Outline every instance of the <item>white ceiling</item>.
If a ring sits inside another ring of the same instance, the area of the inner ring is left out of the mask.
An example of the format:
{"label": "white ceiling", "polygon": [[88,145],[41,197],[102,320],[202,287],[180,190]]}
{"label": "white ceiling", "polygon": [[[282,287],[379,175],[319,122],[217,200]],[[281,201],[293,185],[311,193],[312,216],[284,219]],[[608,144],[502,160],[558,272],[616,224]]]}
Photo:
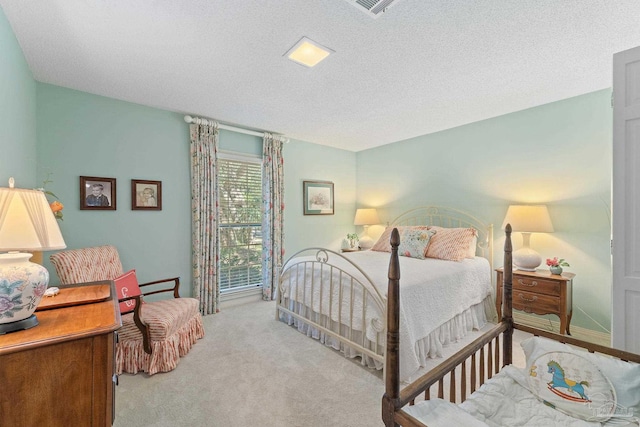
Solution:
{"label": "white ceiling", "polygon": [[[217,119],[224,123],[285,134],[289,138],[358,151],[610,87],[612,54],[640,45],[640,0],[399,0],[376,20],[342,0],[0,0],[36,80],[100,95],[182,113]],[[336,52],[312,69],[291,62],[282,55],[304,35]]]}

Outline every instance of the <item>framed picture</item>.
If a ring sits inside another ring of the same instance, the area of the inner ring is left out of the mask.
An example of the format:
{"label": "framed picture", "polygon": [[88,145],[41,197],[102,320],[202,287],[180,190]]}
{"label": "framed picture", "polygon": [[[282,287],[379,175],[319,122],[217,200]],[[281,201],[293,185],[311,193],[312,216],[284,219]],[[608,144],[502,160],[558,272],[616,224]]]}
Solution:
{"label": "framed picture", "polygon": [[303,181],[303,211],[304,215],[334,215],[334,185],[332,182],[324,181]]}
{"label": "framed picture", "polygon": [[116,178],[111,178],[80,176],[80,210],[116,210]]}
{"label": "framed picture", "polygon": [[131,196],[132,210],[162,210],[162,185],[161,181],[137,180],[131,180]]}

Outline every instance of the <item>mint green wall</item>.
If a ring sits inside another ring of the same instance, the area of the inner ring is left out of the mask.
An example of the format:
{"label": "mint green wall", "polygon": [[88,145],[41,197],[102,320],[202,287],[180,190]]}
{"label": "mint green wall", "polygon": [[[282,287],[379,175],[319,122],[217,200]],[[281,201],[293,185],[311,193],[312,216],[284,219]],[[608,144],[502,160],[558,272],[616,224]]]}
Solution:
{"label": "mint green wall", "polygon": [[[285,259],[304,247],[325,247],[338,251],[342,240],[349,233],[355,232],[353,222],[355,210],[356,188],[356,153],[296,140],[293,140],[284,146],[283,154],[285,161]],[[330,181],[334,183],[334,215],[303,215],[303,181]]]}
{"label": "mint green wall", "polygon": [[[574,310],[572,324],[601,331],[598,322],[609,330],[611,291],[610,244],[610,215],[612,148],[612,111],[610,105],[610,89],[596,92],[436,133],[422,136],[357,153],[357,206],[378,207],[382,222],[389,221],[408,208],[434,204],[457,207],[473,213],[483,221],[494,224],[496,268],[502,265],[503,232],[500,228],[509,204],[547,204],[556,232],[552,234],[533,234],[530,243],[544,258],[556,256],[566,258],[572,266],[566,270],[577,274],[574,284]],[[521,235],[514,232],[514,246],[517,250],[522,244]],[[372,227],[371,232],[379,234],[384,227]]]}
{"label": "mint green wall", "polygon": [[[48,186],[61,200],[65,206],[61,229],[69,249],[112,243],[118,248],[125,270],[136,268],[140,282],[179,275],[183,279],[182,294],[191,296],[190,244],[191,240],[189,143],[188,128],[182,115],[50,85],[37,83],[38,179],[43,180],[49,173],[54,182]],[[297,141],[285,145],[285,247],[287,255],[308,245],[329,246],[338,250],[342,236],[352,232],[355,194],[355,153]],[[79,176],[109,177],[117,179],[117,211],[80,211]],[[302,180],[329,180],[335,183],[336,214],[331,216],[302,216]],[[163,211],[131,211],[130,179],[162,180]],[[262,156],[262,138],[220,130],[220,150]],[[52,283],[57,281],[53,267],[45,260],[53,278]]]}
{"label": "mint green wall", "polygon": [[[53,182],[49,187],[61,200],[65,207],[61,229],[68,248],[78,248],[112,243],[118,248],[124,269],[136,269],[140,282],[178,276],[182,277],[181,294],[191,295],[190,244],[190,190],[188,125],[184,122],[182,115],[45,84],[37,83],[38,175],[41,179],[50,173]],[[116,178],[117,194],[115,211],[80,211],[79,176]],[[131,179],[162,180],[162,211],[131,211]],[[53,268],[46,264],[52,274],[52,284],[58,280]]]}
{"label": "mint green wall", "polygon": [[0,154],[0,187],[7,187],[9,177],[14,176],[17,187],[32,188],[37,186],[36,175],[36,85],[21,49],[7,20],[2,9],[0,8]]}

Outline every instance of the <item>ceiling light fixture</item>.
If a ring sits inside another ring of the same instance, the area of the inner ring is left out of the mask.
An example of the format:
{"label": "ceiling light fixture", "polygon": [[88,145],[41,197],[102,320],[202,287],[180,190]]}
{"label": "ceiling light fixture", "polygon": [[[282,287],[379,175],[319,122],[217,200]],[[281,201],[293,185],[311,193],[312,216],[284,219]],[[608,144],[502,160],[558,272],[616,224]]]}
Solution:
{"label": "ceiling light fixture", "polygon": [[284,54],[291,60],[310,68],[314,66],[334,52],[334,51],[321,45],[306,37],[302,37],[290,50]]}

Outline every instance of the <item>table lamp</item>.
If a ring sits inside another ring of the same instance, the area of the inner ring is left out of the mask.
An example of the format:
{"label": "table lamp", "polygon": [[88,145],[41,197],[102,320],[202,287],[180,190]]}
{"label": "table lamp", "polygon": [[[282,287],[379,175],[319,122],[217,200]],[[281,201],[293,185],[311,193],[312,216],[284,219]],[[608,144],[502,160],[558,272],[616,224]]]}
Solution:
{"label": "table lamp", "polygon": [[511,224],[513,232],[521,232],[523,240],[523,247],[513,252],[513,264],[516,269],[526,271],[535,271],[542,261],[540,254],[534,250],[530,248],[530,241],[531,233],[538,232],[554,232],[553,226],[546,205],[511,205],[509,207],[502,226],[503,231],[507,224]]}
{"label": "table lamp", "polygon": [[36,326],[38,322],[34,313],[48,285],[49,273],[43,266],[29,261],[33,254],[24,251],[41,251],[62,249],[66,246],[55,218],[43,191],[14,188],[14,179],[10,178],[8,188],[0,188],[0,251],[5,253],[0,253],[0,334],[26,329]]}
{"label": "table lamp", "polygon": [[370,249],[374,243],[372,238],[368,234],[368,229],[369,225],[379,224],[380,222],[376,209],[372,208],[366,209],[357,209],[354,220],[354,225],[364,225],[364,230],[363,234],[359,239],[359,244],[361,249]]}

